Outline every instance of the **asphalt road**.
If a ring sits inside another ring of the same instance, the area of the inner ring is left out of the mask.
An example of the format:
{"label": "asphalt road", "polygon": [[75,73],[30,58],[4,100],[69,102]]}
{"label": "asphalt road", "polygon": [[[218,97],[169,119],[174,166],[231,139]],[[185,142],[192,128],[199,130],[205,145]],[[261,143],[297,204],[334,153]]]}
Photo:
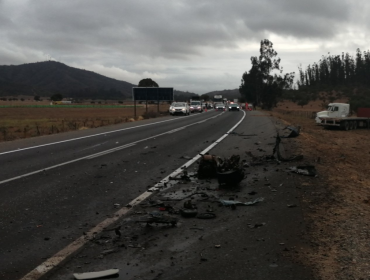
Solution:
{"label": "asphalt road", "polygon": [[[125,205],[162,179],[187,161],[186,157],[193,157],[219,138],[242,118],[243,112],[210,112],[184,117],[180,116],[160,118],[96,129],[29,139],[0,144],[0,163],[2,167],[0,177],[0,278],[10,280],[20,279],[24,275],[100,222],[111,215],[116,211],[115,204]],[[263,121],[258,121],[257,127],[264,125]]]}
{"label": "asphalt road", "polygon": [[[87,246],[47,278],[51,280],[72,280],[74,273],[80,273],[105,270],[115,268],[119,269],[119,277],[114,279],[127,280],[127,279],[164,280],[212,279],[216,280],[235,279],[273,280],[300,279],[308,280],[315,279],[313,269],[307,266],[304,256],[304,248],[310,245],[306,232],[306,226],[303,216],[301,197],[305,190],[304,180],[310,180],[313,185],[317,179],[287,172],[287,168],[298,163],[269,160],[274,147],[276,133],[284,134],[284,124],[271,118],[268,113],[254,111],[246,113],[246,117],[233,132],[209,152],[224,159],[237,154],[246,162],[245,170],[247,177],[236,187],[220,187],[216,178],[201,180],[190,175],[191,181],[181,180],[170,188],[153,193],[149,200],[133,207],[127,215],[111,228],[120,226],[119,231],[111,230],[105,231],[91,239]],[[189,199],[197,208],[198,214],[210,212],[216,215],[214,219],[201,219],[168,213],[160,206],[169,205],[175,209],[181,209]],[[157,211],[178,220],[175,227],[160,223],[148,226],[140,221],[153,211]],[[205,147],[201,143],[214,140],[219,135],[215,135],[208,139],[199,140],[190,146],[201,145],[192,151],[178,142],[180,154],[166,158],[172,163],[168,166],[178,167],[180,155],[191,155]],[[242,115],[238,113],[231,115],[227,113],[217,118],[213,124],[221,133]],[[284,158],[293,155],[299,143],[296,138],[282,140],[281,151]],[[256,200],[260,201],[250,206],[239,206],[232,207],[222,206],[221,200],[251,202]],[[197,171],[198,163],[188,167],[189,174]],[[165,174],[172,169],[168,167]],[[212,130],[211,126],[206,128]]]}

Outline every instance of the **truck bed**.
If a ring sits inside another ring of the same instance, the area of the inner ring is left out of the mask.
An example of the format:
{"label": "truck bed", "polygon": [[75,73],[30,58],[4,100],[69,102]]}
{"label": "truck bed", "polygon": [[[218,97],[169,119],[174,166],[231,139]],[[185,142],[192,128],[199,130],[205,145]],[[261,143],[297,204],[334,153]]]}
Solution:
{"label": "truck bed", "polygon": [[368,128],[370,125],[370,118],[368,117],[348,117],[344,118],[319,118],[322,122],[318,124],[318,125],[326,127],[341,127],[345,130],[349,130],[359,128]]}

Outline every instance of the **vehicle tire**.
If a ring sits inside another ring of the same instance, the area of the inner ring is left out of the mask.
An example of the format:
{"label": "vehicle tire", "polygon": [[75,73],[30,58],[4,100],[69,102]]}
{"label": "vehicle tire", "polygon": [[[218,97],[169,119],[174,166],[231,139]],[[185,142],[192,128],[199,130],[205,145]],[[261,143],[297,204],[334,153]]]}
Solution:
{"label": "vehicle tire", "polygon": [[349,130],[353,130],[353,121],[349,121]]}
{"label": "vehicle tire", "polygon": [[197,209],[181,209],[180,212],[181,216],[184,217],[193,217],[197,216],[198,212]]}
{"label": "vehicle tire", "polygon": [[354,130],[357,129],[358,126],[357,121],[353,121],[353,128]]}
{"label": "vehicle tire", "polygon": [[349,122],[348,121],[344,121],[343,124],[343,130],[348,131],[350,126],[349,127]]}

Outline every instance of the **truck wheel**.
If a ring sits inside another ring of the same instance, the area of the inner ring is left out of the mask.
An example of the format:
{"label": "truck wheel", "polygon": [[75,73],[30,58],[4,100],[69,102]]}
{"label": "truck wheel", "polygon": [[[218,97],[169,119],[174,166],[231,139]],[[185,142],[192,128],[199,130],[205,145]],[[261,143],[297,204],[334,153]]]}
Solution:
{"label": "truck wheel", "polygon": [[344,121],[343,126],[343,130],[348,131],[349,129],[349,122],[348,121]]}
{"label": "truck wheel", "polygon": [[357,125],[357,121],[353,121],[353,128],[354,130],[357,129],[358,123]]}

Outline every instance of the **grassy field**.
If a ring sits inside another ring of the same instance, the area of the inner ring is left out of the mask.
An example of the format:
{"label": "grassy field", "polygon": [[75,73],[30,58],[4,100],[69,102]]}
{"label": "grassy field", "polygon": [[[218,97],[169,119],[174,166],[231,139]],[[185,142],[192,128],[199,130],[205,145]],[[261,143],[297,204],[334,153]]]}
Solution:
{"label": "grassy field", "polygon": [[128,103],[124,104],[83,104],[61,105],[50,105],[49,102],[36,102],[32,101],[26,102],[17,101],[19,102],[0,101],[0,141],[11,141],[16,139],[25,138],[76,130],[92,128],[125,122],[130,122],[142,119],[155,117],[163,114],[167,114],[169,105],[160,103],[159,110],[157,105],[148,105],[148,109],[143,103],[136,106],[136,117],[133,104]]}

